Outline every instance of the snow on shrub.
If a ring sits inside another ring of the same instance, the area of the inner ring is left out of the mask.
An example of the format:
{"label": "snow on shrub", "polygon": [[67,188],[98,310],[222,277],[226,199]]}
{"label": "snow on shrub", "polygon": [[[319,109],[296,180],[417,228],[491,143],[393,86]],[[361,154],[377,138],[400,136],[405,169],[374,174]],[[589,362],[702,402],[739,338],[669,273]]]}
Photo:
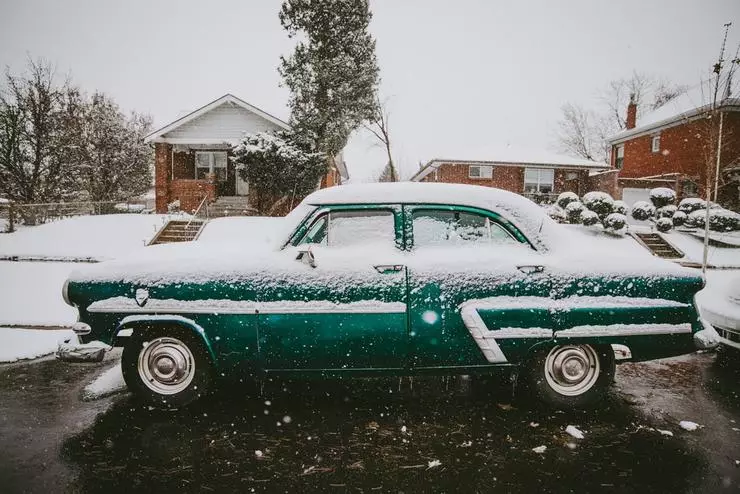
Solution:
{"label": "snow on shrub", "polygon": [[709,224],[710,230],[721,232],[734,231],[740,229],[740,216],[738,214],[723,208],[719,208],[715,209],[710,209]]}
{"label": "snow on shrub", "polygon": [[706,211],[702,209],[700,210],[696,210],[688,215],[685,221],[685,226],[692,228],[704,228],[705,222]]}
{"label": "snow on shrub", "polygon": [[699,198],[687,198],[680,201],[678,207],[678,211],[682,212],[688,215],[698,210],[702,210],[706,208],[706,205],[705,201]]}
{"label": "snow on shrub", "polygon": [[627,223],[625,215],[618,213],[611,213],[604,219],[603,224],[605,229],[615,232],[621,232],[625,228]]}
{"label": "snow on shrub", "polygon": [[633,219],[640,221],[645,221],[653,217],[655,213],[655,207],[651,204],[646,201],[638,201],[633,204],[631,211],[631,215]]}
{"label": "snow on shrub", "polygon": [[579,201],[578,195],[572,192],[563,192],[557,197],[556,204],[561,208],[566,209],[567,205],[573,202]]}
{"label": "snow on shrub", "polygon": [[589,210],[585,210],[581,213],[580,217],[582,224],[586,226],[590,226],[595,225],[599,223],[599,219],[598,215],[594,212]]}
{"label": "snow on shrub", "polygon": [[676,193],[672,189],[664,187],[658,187],[651,190],[649,194],[651,202],[658,208],[669,205],[675,203],[676,199]]}
{"label": "snow on shrub", "polygon": [[671,218],[665,217],[659,217],[656,223],[656,227],[658,231],[663,232],[667,232],[671,230],[673,226],[673,222]]}
{"label": "snow on shrub", "polygon": [[607,193],[594,191],[595,192],[589,192],[584,195],[582,201],[586,208],[596,213],[600,218],[604,218],[610,214],[613,210],[614,199]]}
{"label": "snow on shrub", "polygon": [[577,224],[581,223],[581,216],[585,209],[584,204],[579,201],[569,203],[566,207],[565,210],[568,222],[572,224]]}
{"label": "snow on shrub", "polygon": [[564,223],[566,220],[566,214],[564,210],[560,207],[556,205],[552,205],[554,206],[549,207],[546,211],[549,217],[558,223]]}
{"label": "snow on shrub", "polygon": [[660,207],[656,210],[656,218],[672,218],[677,211],[677,206],[673,205],[668,205]]}
{"label": "snow on shrub", "polygon": [[623,201],[619,200],[615,200],[613,204],[613,212],[625,215],[627,215],[629,211],[629,208],[627,204]]}
{"label": "snow on shrub", "polygon": [[674,227],[678,227],[684,225],[684,222],[685,224],[687,218],[687,214],[681,211],[677,211],[672,217],[672,222]]}

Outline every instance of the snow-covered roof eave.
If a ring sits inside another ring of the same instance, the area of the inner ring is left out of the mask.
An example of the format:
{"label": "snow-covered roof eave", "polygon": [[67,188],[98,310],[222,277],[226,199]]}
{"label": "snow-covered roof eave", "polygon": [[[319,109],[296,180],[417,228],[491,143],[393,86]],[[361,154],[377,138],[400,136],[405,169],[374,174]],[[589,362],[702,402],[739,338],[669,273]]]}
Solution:
{"label": "snow-covered roof eave", "polygon": [[290,126],[282,120],[264,111],[229,93],[213,101],[174,121],[169,124],[154,131],[147,135],[144,139],[144,143],[159,142],[170,142],[163,138],[164,135],[185,124],[201,116],[226,102],[231,103],[257,115],[285,130],[290,130]]}
{"label": "snow-covered roof eave", "polygon": [[564,168],[571,169],[575,168],[593,170],[608,170],[610,166],[604,163],[593,162],[585,160],[576,160],[572,163],[550,163],[543,161],[528,161],[524,160],[520,161],[512,160],[471,160],[449,159],[436,158],[431,160],[412,176],[409,180],[414,182],[422,179],[444,164],[482,165],[501,166],[526,167]]}
{"label": "snow-covered roof eave", "polygon": [[[607,138],[607,142],[611,145],[619,144],[633,138],[638,137],[682,124],[696,119],[711,109],[711,105],[707,104],[692,109],[688,111],[678,113],[671,117],[630,129],[624,130]],[[717,108],[722,111],[740,111],[740,98],[731,98],[722,102]]]}

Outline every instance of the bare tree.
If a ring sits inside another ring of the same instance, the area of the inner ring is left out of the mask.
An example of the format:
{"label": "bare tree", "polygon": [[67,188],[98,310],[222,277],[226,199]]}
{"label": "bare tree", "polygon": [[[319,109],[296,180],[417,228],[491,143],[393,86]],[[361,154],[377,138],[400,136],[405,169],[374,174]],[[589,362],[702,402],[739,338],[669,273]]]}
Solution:
{"label": "bare tree", "polygon": [[610,151],[606,138],[627,128],[627,106],[631,99],[637,105],[638,119],[641,113],[659,108],[684,92],[686,87],[673,84],[649,75],[635,72],[628,78],[623,78],[611,81],[606,89],[599,96],[600,106],[593,110],[587,110],[577,103],[568,103],[563,106],[557,139],[559,148],[564,152],[595,161],[608,162]]}
{"label": "bare tree", "polygon": [[379,178],[379,182],[395,182],[400,180],[393,160],[391,148],[391,142],[389,126],[389,120],[390,114],[387,107],[387,99],[381,102],[379,98],[377,100],[376,110],[368,122],[364,126],[368,131],[372,133],[385,149],[387,157],[387,162],[385,167]]}

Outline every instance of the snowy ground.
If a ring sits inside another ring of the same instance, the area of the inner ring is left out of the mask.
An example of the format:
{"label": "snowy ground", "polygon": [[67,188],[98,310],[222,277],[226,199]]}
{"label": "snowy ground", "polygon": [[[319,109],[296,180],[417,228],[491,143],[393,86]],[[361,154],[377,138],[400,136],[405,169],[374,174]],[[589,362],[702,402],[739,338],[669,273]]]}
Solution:
{"label": "snowy ground", "polygon": [[80,267],[80,264],[47,262],[0,262],[0,321],[0,325],[62,326],[73,324],[77,319],[77,311],[64,302],[61,295],[63,284],[72,270]]}
{"label": "snowy ground", "polygon": [[14,256],[27,257],[53,258],[58,260],[91,258],[97,260],[112,259],[144,246],[165,223],[170,216],[166,215],[120,214],[116,215],[82,216],[69,218],[31,227],[21,227],[15,233],[0,234],[0,257]]}
{"label": "snowy ground", "polygon": [[70,337],[75,337],[71,330],[38,330],[10,328],[0,328],[0,341],[2,341],[2,345],[0,345],[0,362],[14,362],[20,360],[34,358],[49,354],[55,351],[59,342]]}

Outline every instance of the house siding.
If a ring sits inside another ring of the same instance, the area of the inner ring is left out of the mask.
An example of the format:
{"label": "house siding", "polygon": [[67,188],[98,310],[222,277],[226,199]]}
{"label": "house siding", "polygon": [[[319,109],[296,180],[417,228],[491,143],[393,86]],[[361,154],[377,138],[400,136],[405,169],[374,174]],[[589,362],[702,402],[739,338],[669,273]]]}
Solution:
{"label": "house siding", "polygon": [[[694,180],[702,190],[706,181],[706,166],[707,122],[703,118],[691,121],[624,141],[624,162],[619,178],[641,178],[676,173],[682,174]],[[726,112],[724,117],[723,146],[721,166],[725,166],[740,158],[740,112]],[[656,135],[660,135],[660,152],[652,152],[652,137]],[[612,148],[612,165],[615,165],[617,143]]]}
{"label": "house siding", "polygon": [[[498,188],[521,194],[524,190],[524,171],[527,166],[493,165],[493,178],[469,178],[469,164],[442,163],[436,172],[432,172],[424,177],[420,182],[433,182],[456,183],[485,186]],[[571,191],[580,195],[587,191],[585,184],[588,178],[588,170],[577,168],[573,169],[542,166],[536,168],[555,168],[554,179],[554,189],[553,193],[557,194],[566,191]],[[576,179],[566,180],[567,174],[573,172],[578,174]]]}
{"label": "house siding", "polygon": [[189,140],[187,139],[222,139],[226,142],[237,141],[242,138],[245,133],[251,133],[267,131],[277,131],[282,129],[268,120],[241,107],[226,102],[193,120],[182,125],[162,136],[167,139]]}

